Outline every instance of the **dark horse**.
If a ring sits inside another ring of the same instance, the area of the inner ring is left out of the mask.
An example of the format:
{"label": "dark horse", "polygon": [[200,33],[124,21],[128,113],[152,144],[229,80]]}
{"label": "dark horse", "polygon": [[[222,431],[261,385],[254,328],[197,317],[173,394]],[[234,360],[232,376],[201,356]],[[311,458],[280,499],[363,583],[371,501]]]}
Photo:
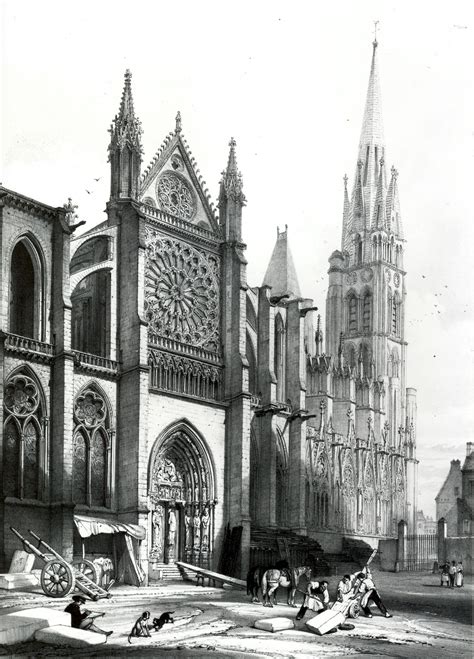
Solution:
{"label": "dark horse", "polygon": [[[252,596],[251,602],[259,604],[258,591],[261,586],[263,576],[267,570],[273,568],[273,566],[257,566],[250,569],[247,575],[247,594]],[[280,560],[274,565],[275,569],[289,569],[289,563],[285,560]]]}

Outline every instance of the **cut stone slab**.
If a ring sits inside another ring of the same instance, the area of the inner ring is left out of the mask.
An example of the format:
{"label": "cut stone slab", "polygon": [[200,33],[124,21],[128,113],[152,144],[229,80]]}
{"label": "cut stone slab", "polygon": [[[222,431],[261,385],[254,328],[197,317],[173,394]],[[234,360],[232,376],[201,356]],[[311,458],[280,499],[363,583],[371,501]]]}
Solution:
{"label": "cut stone slab", "polygon": [[69,613],[53,610],[46,607],[33,608],[6,614],[0,616],[0,645],[9,645],[24,642],[34,638],[35,632],[46,627],[61,625],[70,626],[71,617]]}
{"label": "cut stone slab", "polygon": [[28,573],[32,570],[35,560],[35,555],[22,550],[15,550],[11,562],[9,570],[10,574],[24,573]]}
{"label": "cut stone slab", "polygon": [[29,573],[19,573],[15,574],[11,573],[6,573],[4,574],[0,574],[0,589],[7,590],[30,590],[39,587],[39,581],[36,575]]}
{"label": "cut stone slab", "polygon": [[68,646],[76,648],[80,648],[104,644],[107,638],[104,634],[102,634],[76,628],[68,627],[61,625],[57,625],[46,628],[37,631],[34,636],[35,640],[44,643],[57,646]]}
{"label": "cut stone slab", "polygon": [[268,618],[255,621],[254,626],[255,628],[267,631],[274,632],[291,629],[295,628],[294,627],[294,623],[291,619],[283,617],[276,617],[274,618]]}

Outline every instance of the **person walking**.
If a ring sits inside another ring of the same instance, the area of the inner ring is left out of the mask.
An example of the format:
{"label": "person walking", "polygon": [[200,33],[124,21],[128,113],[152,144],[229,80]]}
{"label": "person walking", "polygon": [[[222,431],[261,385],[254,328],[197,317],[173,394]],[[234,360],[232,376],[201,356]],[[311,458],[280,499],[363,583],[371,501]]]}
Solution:
{"label": "person walking", "polygon": [[449,567],[449,587],[454,588],[455,582],[456,572],[457,572],[456,568],[456,564],[454,559]]}
{"label": "person walking", "polygon": [[308,584],[303,604],[297,614],[296,620],[301,620],[304,616],[308,608],[316,613],[320,613],[328,608],[329,601],[328,582],[324,581],[319,582],[315,580],[311,580]]}
{"label": "person walking", "polygon": [[456,574],[455,583],[456,587],[463,587],[463,566],[462,561],[457,562],[456,570]]}
{"label": "person walking", "polygon": [[108,638],[114,631],[105,631],[95,625],[94,620],[99,617],[103,617],[106,613],[102,612],[92,612],[86,609],[80,609],[86,603],[86,599],[80,595],[76,595],[72,597],[73,601],[65,608],[65,612],[71,613],[71,625],[73,628],[77,628],[104,634]]}
{"label": "person walking", "polygon": [[354,591],[355,596],[361,593],[362,597],[360,603],[360,605],[366,617],[371,618],[373,617],[370,611],[370,601],[374,602],[386,619],[393,617],[387,610],[375,586],[370,570],[368,568],[365,575],[363,571],[357,575]]}

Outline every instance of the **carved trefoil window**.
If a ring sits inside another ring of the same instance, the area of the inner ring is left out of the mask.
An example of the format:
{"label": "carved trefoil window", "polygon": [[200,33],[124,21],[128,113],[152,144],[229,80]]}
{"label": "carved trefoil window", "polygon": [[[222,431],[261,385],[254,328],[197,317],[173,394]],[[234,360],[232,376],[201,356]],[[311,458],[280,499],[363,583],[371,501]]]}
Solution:
{"label": "carved trefoil window", "polygon": [[32,376],[25,372],[19,372],[8,378],[4,391],[4,437],[3,460],[3,494],[6,496],[29,499],[44,499],[43,492],[46,486],[47,460],[48,419],[45,413],[44,399],[39,385]]}
{"label": "carved trefoil window", "polygon": [[73,443],[73,460],[72,477],[73,499],[76,504],[85,505],[91,507],[110,507],[110,501],[111,440],[113,433],[110,427],[110,413],[104,397],[92,386],[83,390],[76,398],[74,408],[74,419],[75,423]]}
{"label": "carved trefoil window", "polygon": [[160,234],[152,229],[148,228],[146,234],[145,315],[149,323],[149,339],[153,342],[158,337],[198,347],[217,354],[220,348],[219,260],[217,256],[205,253],[181,241],[169,238]]}

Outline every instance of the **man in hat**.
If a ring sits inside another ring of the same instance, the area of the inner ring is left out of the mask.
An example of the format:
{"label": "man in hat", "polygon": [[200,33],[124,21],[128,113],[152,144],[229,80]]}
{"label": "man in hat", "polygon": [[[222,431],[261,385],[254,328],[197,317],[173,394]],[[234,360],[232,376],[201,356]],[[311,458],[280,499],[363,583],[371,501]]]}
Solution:
{"label": "man in hat", "polygon": [[371,618],[373,617],[370,611],[370,602],[373,601],[379,609],[384,617],[388,618],[392,618],[392,616],[387,610],[377,590],[370,571],[367,567],[364,571],[357,574],[354,586],[354,596],[361,595],[360,605],[366,617]]}
{"label": "man in hat", "polygon": [[65,612],[71,613],[71,627],[78,628],[104,634],[108,637],[114,632],[112,631],[104,631],[95,625],[94,621],[97,617],[101,617],[106,614],[103,612],[92,612],[86,609],[81,610],[81,606],[86,603],[86,599],[80,595],[74,595],[72,598],[73,601],[66,607]]}

